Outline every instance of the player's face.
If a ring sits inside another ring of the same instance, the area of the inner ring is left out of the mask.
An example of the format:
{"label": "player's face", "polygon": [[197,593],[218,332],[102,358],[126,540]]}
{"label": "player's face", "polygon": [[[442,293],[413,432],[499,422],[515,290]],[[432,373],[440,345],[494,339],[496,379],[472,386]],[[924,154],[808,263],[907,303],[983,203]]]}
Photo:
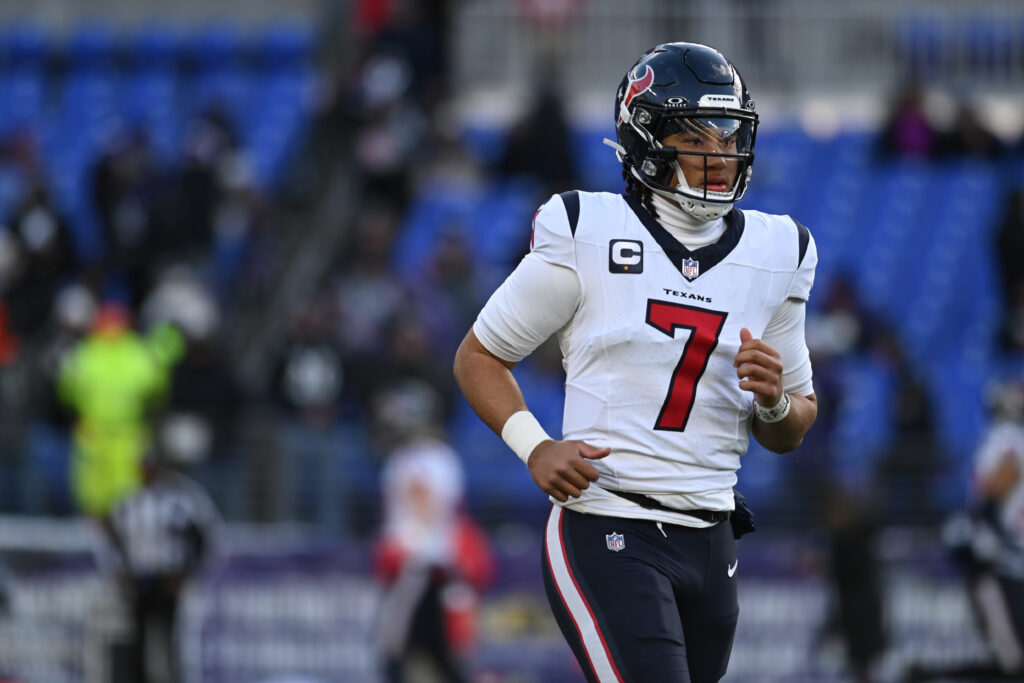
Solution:
{"label": "player's face", "polygon": [[[737,154],[738,148],[737,141],[738,135],[735,127],[724,123],[735,123],[726,119],[690,119],[681,127],[685,129],[662,138],[662,144],[677,149],[677,158],[687,183],[692,189],[700,191],[730,192],[736,184],[739,165],[738,159],[725,157],[719,155]],[[670,184],[678,184],[674,173]]]}

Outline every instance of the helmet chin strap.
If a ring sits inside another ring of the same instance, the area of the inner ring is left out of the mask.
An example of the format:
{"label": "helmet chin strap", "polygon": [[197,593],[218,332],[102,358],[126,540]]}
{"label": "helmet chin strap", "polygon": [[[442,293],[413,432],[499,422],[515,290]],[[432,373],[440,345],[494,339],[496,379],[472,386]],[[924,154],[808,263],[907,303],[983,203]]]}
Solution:
{"label": "helmet chin strap", "polygon": [[656,189],[652,191],[660,201],[655,202],[660,217],[667,216],[684,226],[694,228],[704,227],[708,223],[714,221],[728,213],[733,208],[733,203],[721,204],[713,204],[700,201],[684,195],[679,192],[672,192]]}
{"label": "helmet chin strap", "polygon": [[[671,200],[694,219],[701,222],[713,221],[727,214],[733,208],[733,202],[722,204],[709,203],[694,199],[686,196],[679,191],[671,191],[652,187],[639,173],[635,168],[630,168],[630,173],[654,193]],[[686,186],[677,185],[677,189],[684,187],[691,189]]]}
{"label": "helmet chin strap", "polygon": [[698,231],[704,229],[710,220],[695,216],[684,208],[682,202],[685,198],[676,193],[663,190],[653,190],[651,200],[658,213],[659,222],[670,224],[674,226],[693,231]]}
{"label": "helmet chin strap", "polygon": [[732,210],[734,203],[720,204],[711,204],[683,196],[676,195],[679,199],[680,204],[685,211],[699,220],[712,221],[722,217]]}
{"label": "helmet chin strap", "polygon": [[699,221],[706,222],[715,220],[727,214],[733,208],[733,202],[725,203],[712,203],[699,200],[688,195],[687,192],[696,192],[686,181],[685,175],[678,161],[673,162],[677,181],[675,191],[670,193],[666,192],[658,192],[677,203],[688,214]]}

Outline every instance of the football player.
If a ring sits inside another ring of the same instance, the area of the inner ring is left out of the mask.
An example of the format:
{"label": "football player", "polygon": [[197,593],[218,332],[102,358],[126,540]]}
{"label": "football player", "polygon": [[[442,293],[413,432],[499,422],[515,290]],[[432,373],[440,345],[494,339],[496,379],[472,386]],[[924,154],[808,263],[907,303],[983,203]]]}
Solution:
{"label": "football player", "polygon": [[[456,354],[454,374],[471,407],[526,463],[536,484],[553,502],[545,533],[544,574],[549,602],[562,631],[590,681],[718,681],[726,672],[738,615],[736,546],[730,518],[737,500],[733,489],[750,434],[773,452],[797,448],[818,414],[803,327],[818,254],[809,231],[791,218],[734,208],[750,179],[758,117],[744,81],[722,53],[701,44],[668,43],[645,52],[620,82],[615,104],[617,143],[610,142],[623,166],[625,194],[569,192],[553,196],[535,214],[531,250],[486,304]],[[529,411],[511,370],[551,335],[557,335],[567,376],[562,441],[550,438]]]}
{"label": "football player", "polygon": [[974,456],[974,475],[970,510],[953,514],[943,527],[944,541],[949,545],[965,576],[976,622],[987,642],[990,652],[989,660],[938,665],[912,664],[904,675],[903,681],[958,680],[982,681],[997,680],[1024,681],[1024,379],[990,386],[988,400],[992,421]]}
{"label": "football player", "polygon": [[459,456],[445,440],[439,426],[442,397],[424,381],[408,379],[382,389],[374,401],[374,425],[379,440],[388,453],[382,476],[383,506],[382,526],[375,550],[375,572],[385,589],[378,625],[378,637],[384,680],[391,683],[423,679],[425,666],[443,681],[458,683],[466,680],[461,660],[474,639],[476,594],[490,581],[493,570],[492,550],[480,526],[463,510],[464,482]]}

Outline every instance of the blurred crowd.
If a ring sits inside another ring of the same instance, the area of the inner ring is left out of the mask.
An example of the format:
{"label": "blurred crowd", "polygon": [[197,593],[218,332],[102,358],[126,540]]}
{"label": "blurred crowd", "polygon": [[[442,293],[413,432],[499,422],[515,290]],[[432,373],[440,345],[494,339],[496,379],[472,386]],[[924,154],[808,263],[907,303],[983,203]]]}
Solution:
{"label": "blurred crowd", "polygon": [[[16,131],[5,147],[3,166],[17,198],[0,234],[0,336],[4,341],[2,419],[9,464],[41,478],[30,489],[5,491],[3,505],[25,512],[68,513],[74,508],[60,477],[69,464],[58,443],[70,429],[78,440],[93,432],[93,418],[121,423],[140,434],[129,439],[136,458],[145,450],[158,409],[166,418],[180,412],[198,415],[195,438],[212,452],[214,439],[236,405],[232,394],[235,384],[222,346],[225,317],[260,285],[257,273],[267,202],[247,176],[246,160],[228,121],[214,110],[193,122],[179,158],[160,164],[142,129],[117,132],[87,171],[87,188],[102,233],[102,250],[96,259],[80,253],[68,221],[51,197],[37,146],[28,134]],[[194,461],[207,455],[206,451],[181,454]],[[201,448],[191,441],[185,450]]]}
{"label": "blurred crowd", "polygon": [[[292,302],[265,357],[265,381],[253,381],[240,362],[247,340],[237,336],[245,315],[269,300],[288,237],[287,211],[312,217],[317,194],[294,195],[255,183],[246,147],[230,113],[213,105],[188,122],[180,151],[157,156],[143,129],[115,130],[88,169],[87,188],[102,238],[98,255],[83,255],[43,173],[38,141],[22,131],[9,131],[0,150],[4,188],[14,196],[0,238],[0,511],[55,515],[100,511],[137,483],[136,464],[155,442],[194,470],[229,518],[304,521],[330,533],[365,532],[375,518],[375,498],[364,490],[379,475],[381,448],[372,429],[374,399],[381,391],[409,378],[425,382],[441,397],[445,424],[459,411],[450,370],[452,354],[492,288],[528,248],[530,214],[550,193],[567,188],[608,189],[588,186],[555,59],[539,57],[534,91],[510,126],[483,144],[468,144],[456,118],[449,58],[451,4],[441,0],[395,2],[364,0],[352,4],[345,58],[322,66],[325,86],[301,154],[333,152],[356,173],[358,204],[344,226],[342,243],[310,296]],[[785,494],[778,497],[780,519],[818,513],[816,499],[798,493],[846,484],[884,499],[884,517],[911,523],[935,522],[947,501],[936,496],[934,484],[952,457],[935,438],[935,408],[926,382],[895,334],[860,299],[853,279],[838,276],[817,292],[808,325],[822,414],[806,445],[785,463]],[[1020,162],[1021,144],[993,134],[963,97],[953,115],[939,121],[927,105],[924,83],[901,85],[878,137],[873,164],[911,158],[926,163],[969,157],[993,164]],[[852,475],[829,454],[845,386],[840,378],[851,356],[885,372],[892,382],[892,434],[881,457]],[[511,211],[495,209],[494,223],[517,225],[501,254],[481,259],[483,235],[458,218],[442,216],[430,242],[409,243],[409,228],[431,192],[451,201],[497,187],[526,198]],[[1024,354],[1024,196],[1018,188],[1008,199],[992,260],[1000,270],[1004,309],[996,354]],[[80,472],[94,449],[113,453],[124,473]],[[557,390],[560,380],[557,354],[541,354],[530,369]]]}

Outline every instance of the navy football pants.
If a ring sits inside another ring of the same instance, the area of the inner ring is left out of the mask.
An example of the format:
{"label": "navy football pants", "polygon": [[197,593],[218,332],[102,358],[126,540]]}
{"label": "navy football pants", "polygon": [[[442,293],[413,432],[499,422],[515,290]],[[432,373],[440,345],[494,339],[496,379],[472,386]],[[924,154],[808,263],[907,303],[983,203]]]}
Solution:
{"label": "navy football pants", "polygon": [[583,514],[555,505],[548,519],[545,535],[543,572],[549,602],[561,630],[590,682],[656,683],[707,683],[719,680],[726,672],[738,616],[736,547],[729,523],[701,529],[637,520]]}

